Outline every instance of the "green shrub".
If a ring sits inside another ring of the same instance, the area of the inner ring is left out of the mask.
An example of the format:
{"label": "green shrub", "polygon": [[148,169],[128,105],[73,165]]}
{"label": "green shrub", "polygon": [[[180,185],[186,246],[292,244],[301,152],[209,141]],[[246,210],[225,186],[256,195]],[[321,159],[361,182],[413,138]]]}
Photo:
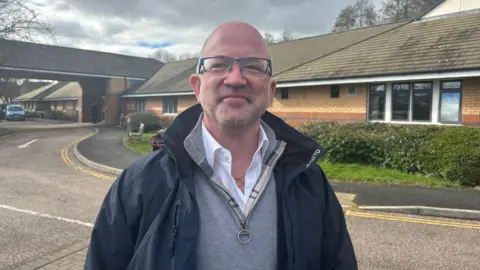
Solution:
{"label": "green shrub", "polygon": [[132,113],[128,114],[127,119],[127,127],[128,131],[137,132],[139,129],[140,123],[144,123],[144,132],[155,132],[163,128],[162,122],[158,116],[154,113],[146,112],[139,112],[137,113]]}
{"label": "green shrub", "polygon": [[462,185],[469,186],[480,184],[480,129],[475,129],[463,127],[453,127],[422,125],[398,125],[379,123],[357,123],[353,124],[327,123],[309,123],[301,127],[300,131],[309,137],[318,141],[326,150],[326,154],[322,157],[323,161],[335,163],[364,164],[379,166],[410,173],[419,173]]}
{"label": "green shrub", "polygon": [[423,147],[419,153],[419,158],[423,165],[423,173],[440,177],[450,182],[460,184],[466,186],[480,185],[480,130],[471,128],[457,127],[449,127],[444,129],[433,138],[428,147]]}
{"label": "green shrub", "polygon": [[303,126],[301,130],[308,136],[318,141],[326,149],[326,153],[323,158],[326,162],[339,163],[376,164],[382,161],[383,151],[381,147],[381,140],[375,130],[378,125],[374,124],[370,125],[368,123],[350,124],[344,124],[328,122],[329,123],[311,123]]}

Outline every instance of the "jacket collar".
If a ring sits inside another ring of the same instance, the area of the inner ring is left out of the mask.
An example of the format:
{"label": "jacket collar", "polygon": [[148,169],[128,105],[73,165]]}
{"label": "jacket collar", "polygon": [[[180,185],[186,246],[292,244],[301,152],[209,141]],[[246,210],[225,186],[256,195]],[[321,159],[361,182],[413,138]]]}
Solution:
{"label": "jacket collar", "polygon": [[[274,132],[277,140],[285,141],[287,145],[284,153],[282,157],[283,164],[295,167],[305,166],[306,169],[313,163],[317,161],[325,152],[322,146],[312,139],[304,135],[286,123],[281,119],[267,111],[262,115],[262,119]],[[191,132],[196,125],[199,118],[203,111],[201,104],[196,104],[179,114],[165,132],[164,135],[165,144],[176,160],[179,167],[179,171],[180,175],[185,174],[190,174],[194,165],[184,147],[184,140]]]}

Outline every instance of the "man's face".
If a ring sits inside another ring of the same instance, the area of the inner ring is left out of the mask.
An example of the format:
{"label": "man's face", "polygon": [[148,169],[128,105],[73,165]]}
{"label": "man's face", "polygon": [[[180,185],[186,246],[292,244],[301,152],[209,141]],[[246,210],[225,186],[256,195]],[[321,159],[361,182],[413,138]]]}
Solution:
{"label": "man's face", "polygon": [[[232,62],[230,70],[224,71],[226,66],[230,63],[228,59],[214,58],[206,60],[204,64],[206,71],[201,74],[193,74],[190,81],[194,89],[197,99],[201,104],[209,121],[219,125],[237,127],[245,127],[257,122],[271,103],[275,92],[275,82],[261,68],[268,68],[267,61],[258,59],[242,60],[243,73],[238,62]],[[249,29],[240,28],[235,31],[228,30],[224,31],[220,30],[212,35],[204,51],[203,58],[222,56],[233,58],[268,58],[268,52],[263,40]]]}

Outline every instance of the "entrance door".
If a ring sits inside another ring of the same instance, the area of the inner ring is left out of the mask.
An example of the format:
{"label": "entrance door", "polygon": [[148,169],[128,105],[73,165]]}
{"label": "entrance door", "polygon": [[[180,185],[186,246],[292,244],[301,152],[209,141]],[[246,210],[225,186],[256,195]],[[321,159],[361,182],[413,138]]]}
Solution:
{"label": "entrance door", "polygon": [[104,96],[102,96],[102,103],[101,110],[102,110],[100,122],[101,120],[102,122],[105,121],[106,113],[106,97]]}

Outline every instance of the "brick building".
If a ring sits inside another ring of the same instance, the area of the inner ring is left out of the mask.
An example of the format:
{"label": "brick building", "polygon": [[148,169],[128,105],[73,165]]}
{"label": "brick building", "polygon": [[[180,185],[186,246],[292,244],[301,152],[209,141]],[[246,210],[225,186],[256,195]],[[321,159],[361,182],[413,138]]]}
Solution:
{"label": "brick building", "polygon": [[[270,111],[295,126],[306,121],[373,121],[399,123],[430,124],[480,125],[480,0],[458,9],[457,0],[440,2],[422,17],[415,20],[307,38],[271,45],[273,76],[277,81],[277,93]],[[197,102],[187,79],[195,70],[198,59],[192,59],[168,63],[144,83],[122,94],[123,111],[127,113],[137,111],[152,111],[163,117],[173,117],[186,108]]]}

